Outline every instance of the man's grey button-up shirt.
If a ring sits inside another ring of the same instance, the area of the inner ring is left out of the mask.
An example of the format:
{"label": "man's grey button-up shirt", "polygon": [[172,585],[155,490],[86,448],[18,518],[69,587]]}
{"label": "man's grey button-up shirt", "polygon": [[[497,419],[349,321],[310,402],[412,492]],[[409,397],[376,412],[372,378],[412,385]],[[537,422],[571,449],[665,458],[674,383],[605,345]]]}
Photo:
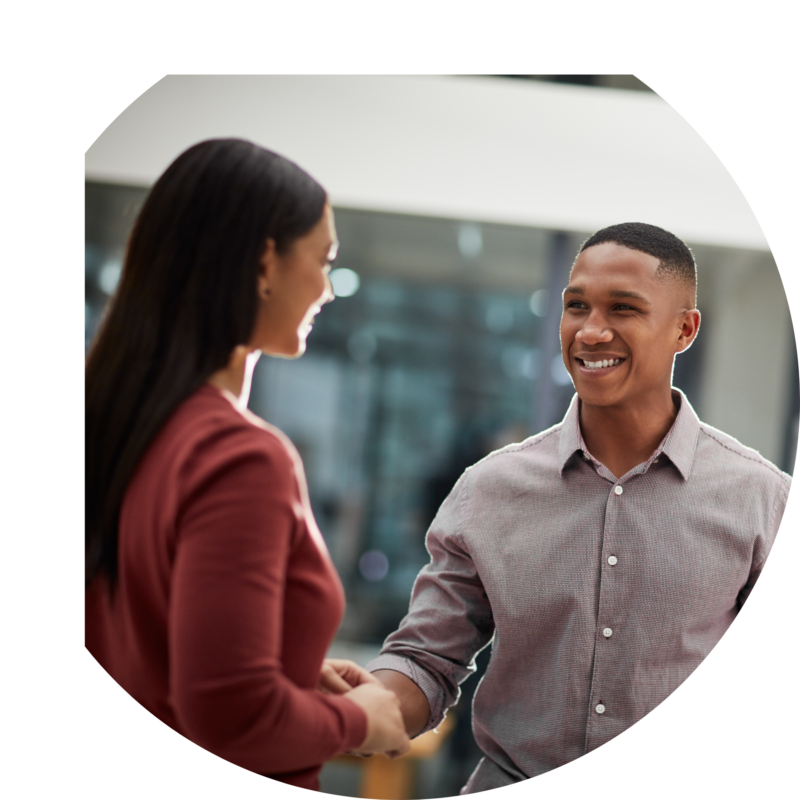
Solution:
{"label": "man's grey button-up shirt", "polygon": [[748,447],[700,421],[683,394],[674,389],[680,408],[673,426],[653,456],[619,479],[593,457],[585,457],[575,396],[563,422],[522,442],[496,451],[466,471],[442,505],[426,536],[431,562],[420,572],[413,590],[409,612],[368,670],[393,669],[413,679],[426,695],[432,712],[426,730],[437,726],[459,695],[458,685],[474,670],[474,655],[492,641],[492,658],[474,699],[472,728],[485,755],[464,791],[471,792],[503,786],[553,769],[610,740],[657,706],[696,668],[729,626],[756,581],[778,530],[790,484],[789,477]]}

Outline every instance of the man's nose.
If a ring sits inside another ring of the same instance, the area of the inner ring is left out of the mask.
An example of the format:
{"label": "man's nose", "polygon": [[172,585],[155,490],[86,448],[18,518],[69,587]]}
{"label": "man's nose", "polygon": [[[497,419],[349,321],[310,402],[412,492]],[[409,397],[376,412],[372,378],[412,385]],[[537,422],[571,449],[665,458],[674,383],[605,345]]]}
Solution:
{"label": "man's nose", "polygon": [[585,323],[576,334],[576,340],[587,345],[591,345],[609,342],[613,339],[614,335],[607,325],[605,319],[598,315],[591,315],[586,319]]}

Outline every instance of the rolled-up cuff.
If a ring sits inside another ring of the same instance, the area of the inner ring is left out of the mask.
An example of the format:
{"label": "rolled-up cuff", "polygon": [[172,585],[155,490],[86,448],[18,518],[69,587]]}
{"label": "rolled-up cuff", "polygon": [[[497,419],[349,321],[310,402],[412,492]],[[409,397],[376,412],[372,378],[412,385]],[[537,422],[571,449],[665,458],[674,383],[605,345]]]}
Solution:
{"label": "rolled-up cuff", "polygon": [[444,691],[433,676],[411,659],[392,654],[382,654],[368,663],[365,668],[369,672],[385,669],[395,671],[404,675],[415,683],[425,695],[428,701],[431,712],[427,723],[420,734],[436,728],[443,720],[446,712]]}

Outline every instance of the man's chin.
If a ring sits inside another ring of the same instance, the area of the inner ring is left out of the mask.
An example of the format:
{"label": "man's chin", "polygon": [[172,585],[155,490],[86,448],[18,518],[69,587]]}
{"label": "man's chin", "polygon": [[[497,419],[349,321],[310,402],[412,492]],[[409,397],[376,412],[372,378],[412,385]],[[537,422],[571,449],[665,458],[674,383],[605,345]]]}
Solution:
{"label": "man's chin", "polygon": [[597,387],[590,387],[582,386],[579,381],[575,387],[579,398],[582,404],[599,407],[610,407],[618,404],[620,399],[618,392],[614,392],[607,390],[602,390]]}

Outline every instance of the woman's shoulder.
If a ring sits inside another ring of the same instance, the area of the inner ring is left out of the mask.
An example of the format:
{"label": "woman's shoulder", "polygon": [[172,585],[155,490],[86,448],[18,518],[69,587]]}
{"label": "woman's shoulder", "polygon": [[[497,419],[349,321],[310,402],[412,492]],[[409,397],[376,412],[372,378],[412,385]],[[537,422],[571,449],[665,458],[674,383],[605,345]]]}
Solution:
{"label": "woman's shoulder", "polygon": [[284,433],[247,410],[240,410],[226,394],[211,385],[205,384],[179,406],[158,436],[157,448],[163,453],[171,453],[176,460],[195,462],[199,460],[216,462],[238,460],[245,458],[268,463],[279,467],[296,469],[298,456],[294,446]]}

